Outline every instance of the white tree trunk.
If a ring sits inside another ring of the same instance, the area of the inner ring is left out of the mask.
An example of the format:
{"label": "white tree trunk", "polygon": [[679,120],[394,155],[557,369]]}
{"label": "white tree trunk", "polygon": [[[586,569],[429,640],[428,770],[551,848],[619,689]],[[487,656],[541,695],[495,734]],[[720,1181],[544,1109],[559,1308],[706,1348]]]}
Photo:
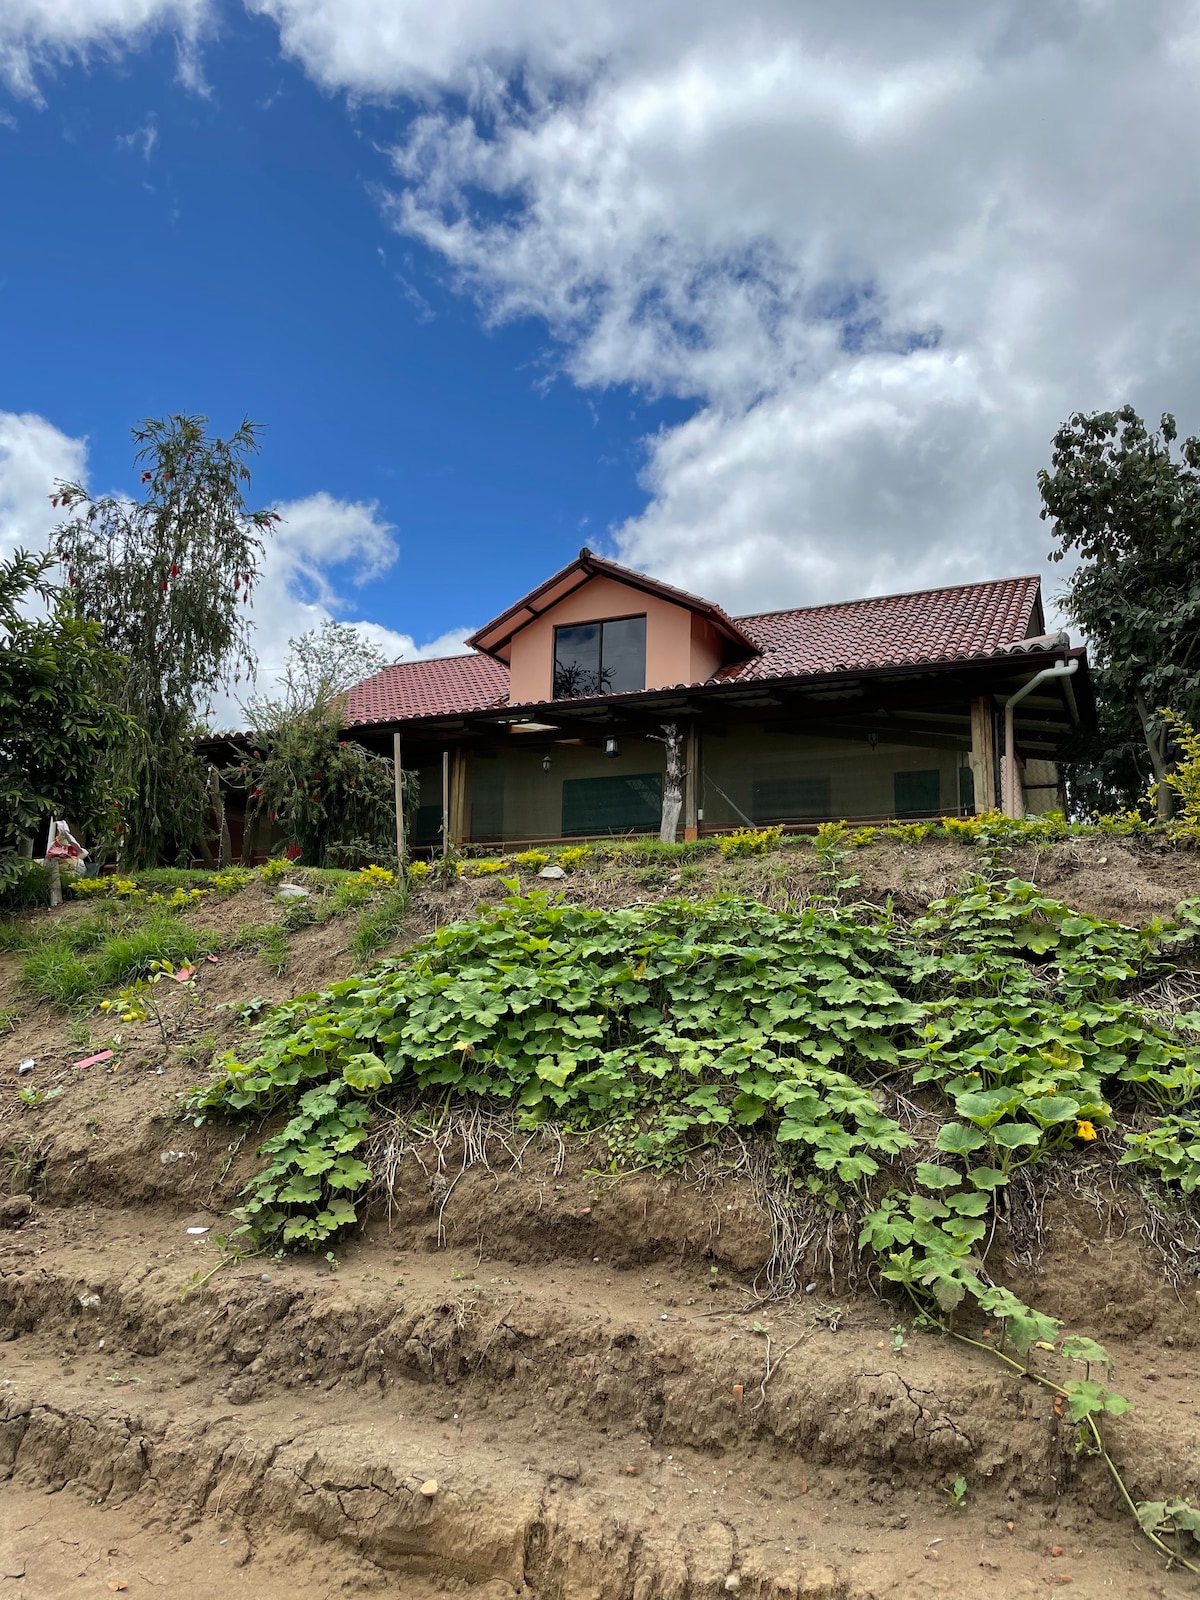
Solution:
{"label": "white tree trunk", "polygon": [[686,769],[683,759],[683,740],[678,726],[672,723],[664,726],[661,741],[665,745],[666,753],[660,835],[661,842],[675,842],[679,818],[683,803]]}

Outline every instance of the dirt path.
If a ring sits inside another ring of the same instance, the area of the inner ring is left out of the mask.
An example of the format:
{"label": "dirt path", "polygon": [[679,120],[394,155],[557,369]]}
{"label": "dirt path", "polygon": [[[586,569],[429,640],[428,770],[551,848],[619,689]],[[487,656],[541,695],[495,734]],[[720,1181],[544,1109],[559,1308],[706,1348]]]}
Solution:
{"label": "dirt path", "polygon": [[[713,1595],[868,1597],[1033,1595],[1070,1581],[1072,1594],[1147,1599],[1196,1593],[1181,1575],[1164,1574],[1122,1518],[1097,1463],[1080,1459],[1040,1393],[940,1339],[915,1333],[895,1352],[888,1308],[871,1299],[745,1311],[747,1284],[694,1266],[622,1270],[583,1260],[546,1266],[403,1248],[403,1239],[364,1241],[336,1274],[312,1260],[249,1262],[223,1270],[181,1302],[182,1286],[219,1259],[207,1236],[188,1235],[186,1217],[83,1209],[45,1213],[3,1244],[0,1302],[0,1448],[5,1564],[13,1594],[105,1594],[109,1578],[130,1582],[130,1594],[253,1593],[267,1600],[354,1592],[526,1595],[543,1600],[672,1600]],[[1140,1404],[1119,1435],[1135,1477],[1200,1478],[1195,1420],[1196,1358],[1125,1383]],[[959,1474],[968,1484],[965,1508],[952,1509],[946,1490]]]}

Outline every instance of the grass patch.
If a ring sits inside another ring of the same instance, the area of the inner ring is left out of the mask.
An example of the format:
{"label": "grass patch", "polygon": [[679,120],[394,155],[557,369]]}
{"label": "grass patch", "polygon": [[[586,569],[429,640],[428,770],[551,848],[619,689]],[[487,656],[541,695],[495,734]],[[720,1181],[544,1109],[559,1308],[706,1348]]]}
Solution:
{"label": "grass patch", "polygon": [[249,950],[260,956],[271,971],[278,976],[283,974],[289,964],[291,952],[286,930],[280,924],[269,923],[246,926],[236,931],[230,943],[232,948],[238,950]]}
{"label": "grass patch", "polygon": [[193,960],[218,945],[217,935],[195,929],[168,913],[154,912],[141,926],[115,933],[103,911],[62,928],[53,939],[32,950],[22,965],[22,983],[35,995],[66,1007],[92,1000],[104,990],[148,974],[154,961],[167,960],[176,963]]}
{"label": "grass patch", "polygon": [[277,976],[282,976],[290,963],[291,951],[286,930],[278,924],[265,925],[260,931],[261,935],[257,945],[257,953],[271,972]]}
{"label": "grass patch", "polygon": [[77,1004],[93,997],[96,992],[96,984],[90,968],[84,960],[60,944],[48,944],[30,954],[22,964],[21,977],[23,985],[39,998],[64,1006]]}
{"label": "grass patch", "polygon": [[364,962],[399,935],[407,910],[409,897],[407,885],[398,885],[380,897],[361,915],[348,947],[351,957],[358,962]]}

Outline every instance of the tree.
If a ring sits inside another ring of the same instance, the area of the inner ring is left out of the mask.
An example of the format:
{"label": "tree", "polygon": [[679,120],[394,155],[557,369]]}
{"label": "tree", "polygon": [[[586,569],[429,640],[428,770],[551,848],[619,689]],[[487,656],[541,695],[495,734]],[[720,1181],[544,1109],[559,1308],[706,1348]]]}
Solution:
{"label": "tree", "polygon": [[395,806],[394,769],[390,760],[341,735],[345,689],[388,664],[381,654],[352,627],[327,620],[321,627],[289,641],[289,654],[278,693],[249,697],[243,707],[253,743],[244,762],[224,775],[227,781],[244,787],[247,796],[244,859],[248,860],[257,821],[264,813],[286,846],[294,848],[308,865],[321,866],[395,859]]}
{"label": "tree", "polygon": [[170,853],[190,854],[206,804],[206,768],[193,752],[193,736],[212,691],[228,677],[253,668],[246,608],[258,579],[265,535],[279,517],[268,510],[248,511],[243,493],[250,477],[248,459],[259,451],[257,427],[247,420],[226,440],[208,436],[206,418],[180,414],[133,428],[143,498],[91,497],[79,483],[59,483],[52,501],[72,514],[54,533],[54,550],[65,567],[80,617],[98,624],[101,641],[128,661],[117,686],[120,705],[140,728],[140,737],[112,751],[109,780],[130,794],[117,843],[123,862],[149,864]]}
{"label": "tree", "polygon": [[275,694],[250,696],[242,704],[248,727],[257,730],[276,727],[280,722],[327,705],[356,684],[387,667],[388,659],[356,628],[326,618],[319,627],[288,640],[289,653],[279,689]]}
{"label": "tree", "polygon": [[683,737],[676,723],[663,724],[661,735],[648,736],[665,746],[665,762],[660,829],[660,841],[675,843],[680,812],[682,808],[687,771],[683,757]]}
{"label": "tree", "polygon": [[1200,438],[1187,438],[1175,454],[1178,433],[1174,417],[1164,413],[1157,432],[1151,432],[1130,405],[1117,411],[1075,415],[1054,435],[1051,470],[1038,473],[1043,518],[1052,520],[1057,547],[1050,558],[1058,562],[1075,552],[1081,560],[1068,582],[1063,609],[1088,638],[1096,664],[1102,735],[1100,748],[1084,752],[1086,779],[1097,791],[1128,789],[1147,761],[1156,784],[1160,819],[1171,816],[1169,727],[1161,712],[1168,707],[1194,723],[1200,711]]}
{"label": "tree", "polygon": [[[0,561],[0,887],[17,875],[28,841],[47,827],[49,816],[66,817],[77,831],[94,829],[110,821],[115,797],[104,782],[106,752],[121,745],[131,729],[114,704],[112,692],[125,664],[99,643],[100,625],[79,619],[73,601],[47,579],[54,558],[17,551],[12,558]],[[48,614],[35,615],[31,607],[40,600]]]}

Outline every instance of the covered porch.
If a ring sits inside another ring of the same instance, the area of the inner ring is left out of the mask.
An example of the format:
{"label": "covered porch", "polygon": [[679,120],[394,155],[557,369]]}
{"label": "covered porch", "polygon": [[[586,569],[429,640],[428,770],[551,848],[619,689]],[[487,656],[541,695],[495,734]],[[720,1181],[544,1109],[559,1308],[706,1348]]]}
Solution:
{"label": "covered porch", "polygon": [[686,689],[502,707],[460,717],[427,717],[351,730],[354,737],[392,755],[418,780],[420,799],[407,844],[417,853],[434,853],[447,846],[506,849],[549,843],[658,833],[665,764],[664,725],[680,729],[686,773],[680,832],[686,839],[750,825],[805,832],[830,819],[868,823],[972,814],[1002,808],[1021,815],[1063,808],[1057,758],[1072,727],[1092,710],[1086,672],[1038,685],[1015,706],[1013,779],[1006,785],[1004,706],[1052,659],[1024,654],[937,667],[907,668],[788,681],[712,683]]}

